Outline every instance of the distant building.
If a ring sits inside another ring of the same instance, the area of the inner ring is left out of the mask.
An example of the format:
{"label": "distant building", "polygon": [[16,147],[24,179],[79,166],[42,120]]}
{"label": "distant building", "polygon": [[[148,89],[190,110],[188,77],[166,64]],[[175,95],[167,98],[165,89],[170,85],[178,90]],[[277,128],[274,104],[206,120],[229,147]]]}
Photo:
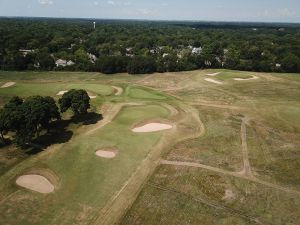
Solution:
{"label": "distant building", "polygon": [[192,49],[192,53],[195,54],[201,54],[202,52],[202,47],[196,48],[198,47],[193,47]]}
{"label": "distant building", "polygon": [[56,67],[60,67],[61,66],[62,67],[71,66],[75,64],[72,60],[68,60],[67,62],[67,60],[59,59],[57,61],[56,59],[55,65],[56,63]]}
{"label": "distant building", "polygon": [[87,53],[88,57],[92,63],[95,63],[97,59],[98,58],[94,55],[90,53]]}
{"label": "distant building", "polygon": [[29,53],[33,53],[34,51],[35,50],[22,49],[18,49],[20,50],[18,51],[22,53],[24,57]]}
{"label": "distant building", "polygon": [[275,66],[278,68],[282,67],[281,66],[281,64],[277,63]]}

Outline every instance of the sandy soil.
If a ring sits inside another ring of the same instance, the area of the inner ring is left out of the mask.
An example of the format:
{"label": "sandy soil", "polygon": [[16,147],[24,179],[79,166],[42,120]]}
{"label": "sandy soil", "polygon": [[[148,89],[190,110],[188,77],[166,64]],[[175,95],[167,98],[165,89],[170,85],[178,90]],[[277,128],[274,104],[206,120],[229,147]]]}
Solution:
{"label": "sandy soil", "polygon": [[[59,91],[57,94],[57,96],[61,96],[68,92],[68,90],[61,90],[63,91]],[[94,99],[98,97],[97,96],[90,94],[89,95],[90,99]]]}
{"label": "sandy soil", "polygon": [[234,198],[235,196],[233,192],[231,191],[233,190],[227,189],[225,190],[225,194],[223,198],[221,199],[226,200],[230,200]]}
{"label": "sandy soil", "polygon": [[205,81],[206,81],[217,84],[222,84],[222,82],[218,81],[215,80],[210,78],[206,78]]}
{"label": "sandy soil", "polygon": [[167,130],[172,128],[172,125],[159,123],[151,123],[144,125],[140,127],[137,127],[131,130],[134,131],[132,132],[141,133],[154,132],[158,131]]}
{"label": "sandy soil", "polygon": [[50,193],[54,191],[54,187],[50,182],[49,180],[42,176],[38,175],[25,175],[18,177],[16,181],[17,185],[28,189],[34,191],[45,194]]}
{"label": "sandy soil", "polygon": [[57,94],[57,96],[61,96],[68,92],[68,90],[62,90],[64,91],[59,91]]}
{"label": "sandy soil", "polygon": [[0,87],[3,88],[7,88],[12,86],[16,84],[15,82],[8,82],[4,84]]}
{"label": "sandy soil", "polygon": [[116,91],[115,95],[118,96],[122,95],[123,91],[124,90],[120,87],[114,86],[112,86]]}
{"label": "sandy soil", "polygon": [[106,158],[108,159],[115,158],[117,154],[116,151],[112,151],[111,149],[111,151],[107,150],[97,150],[95,154],[99,157]]}
{"label": "sandy soil", "polygon": [[256,76],[252,76],[252,78],[245,78],[247,79],[241,78],[234,78],[235,81],[242,81],[253,80],[260,79]]}
{"label": "sandy soil", "polygon": [[205,74],[208,76],[216,76],[222,72],[217,72],[218,73]]}

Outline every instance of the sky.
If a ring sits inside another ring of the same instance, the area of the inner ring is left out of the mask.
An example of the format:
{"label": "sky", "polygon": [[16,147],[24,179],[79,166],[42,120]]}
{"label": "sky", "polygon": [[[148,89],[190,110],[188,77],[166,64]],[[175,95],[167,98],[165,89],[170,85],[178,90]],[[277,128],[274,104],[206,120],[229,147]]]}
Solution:
{"label": "sky", "polygon": [[206,1],[202,0],[0,0],[0,16],[52,17],[77,18],[121,19],[166,20],[182,20],[205,21],[242,21],[265,22],[300,22],[300,0],[210,0]]}

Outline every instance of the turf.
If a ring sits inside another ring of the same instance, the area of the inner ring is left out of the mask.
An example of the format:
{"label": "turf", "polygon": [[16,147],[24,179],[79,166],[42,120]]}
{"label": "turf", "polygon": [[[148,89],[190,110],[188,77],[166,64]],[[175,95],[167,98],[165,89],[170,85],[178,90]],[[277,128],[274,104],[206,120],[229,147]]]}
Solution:
{"label": "turf", "polygon": [[[70,123],[65,129],[70,138],[63,143],[50,146],[42,152],[31,155],[13,145],[1,148],[0,155],[0,224],[94,224],[95,220],[101,224],[108,224],[101,216],[110,215],[122,224],[196,224],[298,224],[300,220],[299,145],[300,122],[299,118],[300,108],[300,74],[286,74],[260,73],[224,70],[200,70],[194,71],[136,76],[121,74],[110,76],[97,73],[39,72],[0,72],[0,83],[15,81],[16,86],[0,89],[0,106],[6,103],[11,96],[49,95],[58,99],[57,92],[74,88],[85,89],[99,97],[91,101],[92,111],[104,113],[104,118],[111,118],[104,127],[98,127],[103,121],[89,125]],[[28,170],[40,171],[46,169],[59,178],[54,194],[42,195],[15,186],[15,178]],[[141,134],[131,132],[132,128],[137,124],[153,120],[166,120],[173,124],[175,132],[166,133],[162,132]],[[107,147],[118,148],[117,158],[109,160],[94,156],[96,150]],[[225,82],[221,85],[216,85],[205,82],[208,73],[222,72],[214,78]],[[164,160],[192,163],[198,167],[159,164],[160,157]],[[243,140],[246,142],[248,159],[251,170],[251,176],[243,173],[245,158]],[[120,96],[115,96],[112,85],[123,87],[124,93]],[[253,74],[260,79],[248,81],[234,81],[233,78],[250,78]],[[132,182],[133,176],[141,186],[123,186]],[[119,201],[121,193],[130,193],[129,197]],[[242,141],[242,120],[247,131]],[[149,153],[156,152],[157,146],[164,148],[153,156]],[[114,118],[114,112],[118,107],[122,108]],[[141,170],[141,176],[137,177],[132,175]],[[68,119],[71,115],[67,113],[63,118]],[[111,204],[112,196],[116,201]]]}

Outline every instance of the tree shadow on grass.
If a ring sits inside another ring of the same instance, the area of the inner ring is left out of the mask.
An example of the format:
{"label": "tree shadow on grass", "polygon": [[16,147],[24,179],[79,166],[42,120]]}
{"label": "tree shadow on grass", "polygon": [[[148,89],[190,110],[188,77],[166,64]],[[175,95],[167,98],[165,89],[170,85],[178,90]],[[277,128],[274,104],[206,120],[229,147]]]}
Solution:
{"label": "tree shadow on grass", "polygon": [[103,119],[103,118],[102,114],[100,114],[93,112],[89,112],[89,113],[81,115],[77,115],[72,117],[72,122],[76,124],[78,124],[82,123],[84,125],[90,125],[95,124],[99,121]]}
{"label": "tree shadow on grass", "polygon": [[91,112],[84,115],[73,116],[70,120],[60,120],[52,122],[50,125],[49,131],[36,139],[31,143],[27,145],[27,149],[26,153],[29,155],[33,155],[38,153],[44,150],[50,146],[54,144],[60,144],[67,143],[71,139],[73,135],[72,131],[68,130],[69,125],[72,123],[86,125],[96,124],[99,121],[103,119],[102,115],[92,112]]}
{"label": "tree shadow on grass", "polygon": [[62,144],[67,142],[72,138],[73,134],[73,132],[67,129],[71,122],[71,120],[59,120],[51,123],[50,126],[49,131],[37,138],[31,143],[27,145],[28,148],[26,152],[27,154],[32,155],[36,154],[44,150],[50,146],[54,144]]}

